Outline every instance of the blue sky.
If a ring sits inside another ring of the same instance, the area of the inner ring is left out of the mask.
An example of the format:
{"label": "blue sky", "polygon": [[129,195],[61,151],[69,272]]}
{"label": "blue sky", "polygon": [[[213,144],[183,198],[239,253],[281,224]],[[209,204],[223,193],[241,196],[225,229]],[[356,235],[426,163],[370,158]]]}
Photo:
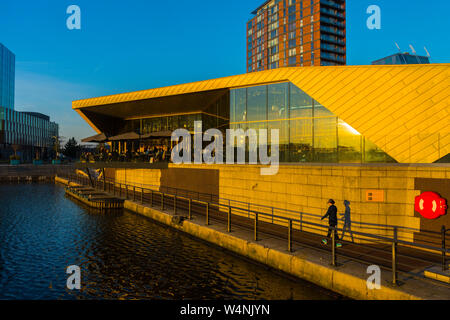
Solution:
{"label": "blue sky", "polygon": [[[74,136],[79,139],[94,134],[91,128],[71,108],[72,100],[201,80],[237,74],[246,73],[246,21],[251,17],[250,13],[264,0],[231,0],[225,1],[203,0],[190,1],[116,0],[38,0],[34,1],[14,0],[0,0],[0,41],[16,54],[16,109],[35,111],[49,114],[53,120],[60,123],[61,135],[68,138]],[[425,55],[424,46],[429,50],[434,63],[449,63],[450,0],[347,0],[347,64],[369,64],[374,60],[397,52],[395,41],[403,51],[410,51],[409,44],[413,45],[418,53]],[[66,26],[66,8],[74,3],[81,8],[82,30],[68,30]],[[381,30],[370,30],[366,27],[367,7],[373,4],[380,6],[382,17]]]}

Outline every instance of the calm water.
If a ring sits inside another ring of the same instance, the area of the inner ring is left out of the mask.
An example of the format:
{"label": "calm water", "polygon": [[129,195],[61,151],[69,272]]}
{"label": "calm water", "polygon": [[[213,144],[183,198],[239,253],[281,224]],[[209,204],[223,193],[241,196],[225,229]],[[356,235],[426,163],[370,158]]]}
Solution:
{"label": "calm water", "polygon": [[[91,212],[65,196],[63,188],[52,184],[0,185],[0,299],[213,299],[338,299],[337,295],[306,282],[289,279],[188,237],[180,233],[129,212],[104,215]],[[82,289],[73,291],[66,289],[66,268],[70,265],[79,265],[82,273]]]}

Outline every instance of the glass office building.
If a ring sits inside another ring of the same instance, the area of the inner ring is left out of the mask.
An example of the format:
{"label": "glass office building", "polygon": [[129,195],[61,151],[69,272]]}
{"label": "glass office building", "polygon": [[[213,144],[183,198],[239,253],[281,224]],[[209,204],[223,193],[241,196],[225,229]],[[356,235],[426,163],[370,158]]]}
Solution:
{"label": "glass office building", "polygon": [[14,153],[20,157],[22,161],[29,162],[37,158],[44,159],[53,157],[55,143],[59,134],[59,126],[55,122],[51,122],[49,116],[40,113],[32,112],[20,112],[14,110],[15,80],[15,55],[3,45],[0,42],[0,159],[6,160]]}
{"label": "glass office building", "polygon": [[393,55],[392,55],[372,62],[372,65],[390,65],[411,64],[430,64],[430,58],[426,56],[412,55],[408,53],[398,53]]}
{"label": "glass office building", "polygon": [[51,122],[49,117],[43,114],[31,112],[19,112],[8,108],[0,107],[0,152],[1,158],[6,159],[14,153],[15,148],[22,161],[31,161],[36,158],[45,159],[52,157],[56,140],[59,135],[59,127],[57,123]]}
{"label": "glass office building", "polygon": [[14,103],[15,81],[15,55],[3,45],[0,42],[0,107],[6,107],[4,108],[14,109]]}

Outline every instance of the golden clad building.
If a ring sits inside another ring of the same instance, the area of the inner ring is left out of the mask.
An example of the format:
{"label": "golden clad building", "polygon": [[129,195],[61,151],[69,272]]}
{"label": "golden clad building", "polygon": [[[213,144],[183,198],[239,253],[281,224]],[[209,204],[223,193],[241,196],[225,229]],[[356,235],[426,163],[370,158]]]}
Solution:
{"label": "golden clad building", "polygon": [[[215,194],[224,199],[247,202],[288,210],[296,210],[315,215],[322,213],[328,199],[333,197],[338,204],[347,199],[352,203],[353,219],[358,222],[436,230],[444,224],[450,225],[448,213],[435,221],[426,220],[414,211],[414,197],[425,191],[433,191],[450,200],[450,168],[448,164],[450,151],[449,64],[424,65],[352,66],[282,68],[174,86],[75,101],[72,106],[96,131],[109,137],[133,132],[140,136],[172,131],[180,127],[193,131],[194,120],[203,120],[203,128],[280,129],[280,170],[276,176],[263,178],[259,174],[258,166],[242,165],[170,165],[166,170],[136,169],[117,169],[113,174],[115,178],[138,184],[152,184],[156,189],[168,186]],[[121,148],[139,148],[142,140],[118,142]]]}

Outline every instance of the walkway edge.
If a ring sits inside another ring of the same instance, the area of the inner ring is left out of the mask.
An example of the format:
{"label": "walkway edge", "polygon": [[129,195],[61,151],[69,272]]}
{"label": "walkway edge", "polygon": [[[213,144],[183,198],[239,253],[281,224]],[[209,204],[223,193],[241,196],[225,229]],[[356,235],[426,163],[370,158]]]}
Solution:
{"label": "walkway edge", "polygon": [[247,241],[229,234],[212,229],[186,220],[179,224],[173,221],[171,215],[162,212],[146,206],[130,201],[126,200],[124,204],[124,208],[195,237],[216,245],[253,260],[299,278],[303,279],[352,299],[365,300],[421,300],[422,298],[408,293],[395,288],[381,285],[380,290],[368,290],[366,280],[341,271],[332,267],[327,267],[296,256],[291,254],[268,248],[256,243]]}

